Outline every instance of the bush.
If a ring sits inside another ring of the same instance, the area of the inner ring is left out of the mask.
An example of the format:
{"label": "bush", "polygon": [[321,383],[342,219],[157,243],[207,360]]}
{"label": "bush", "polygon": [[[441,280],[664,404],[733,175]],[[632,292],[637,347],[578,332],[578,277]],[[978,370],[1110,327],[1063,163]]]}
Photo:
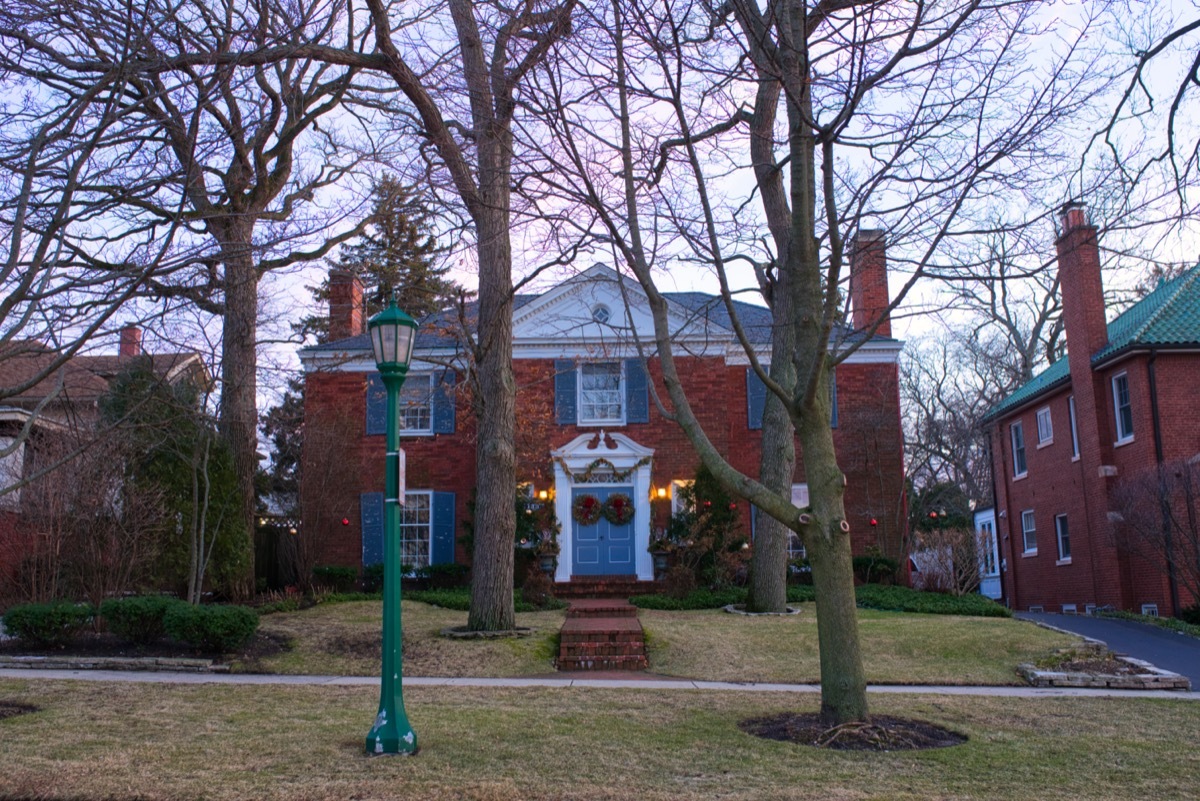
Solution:
{"label": "bush", "polygon": [[12,635],[28,643],[43,646],[59,645],[70,640],[91,622],[95,612],[90,606],[66,601],[58,601],[44,604],[28,604],[11,607],[3,616],[4,627]]}
{"label": "bush", "polygon": [[238,650],[252,637],[258,628],[259,618],[255,611],[246,607],[217,605],[211,606],[195,606],[183,604],[172,608],[166,613],[164,621],[166,632],[171,638],[202,650],[213,652],[230,652]]}
{"label": "bush", "polygon": [[187,604],[175,598],[162,596],[144,596],[104,600],[100,607],[100,613],[111,632],[122,639],[135,644],[143,645],[156,641],[165,635],[164,619],[168,611],[175,606]]}
{"label": "bush", "polygon": [[1200,626],[1200,603],[1181,610],[1179,617],[1184,622],[1190,625],[1196,626]]}
{"label": "bush", "polygon": [[382,591],[384,580],[384,565],[381,563],[365,566],[362,571],[362,577],[361,582],[363,591],[367,593],[376,593]]}
{"label": "bush", "polygon": [[863,585],[856,589],[858,607],[885,611],[990,617],[1012,617],[1011,611],[990,599],[978,594],[955,596],[938,593],[924,592],[899,586]]}
{"label": "bush", "polygon": [[336,565],[326,565],[313,568],[313,575],[314,583],[320,586],[329,588],[337,592],[348,592],[354,589],[358,578],[358,572],[356,568]]}
{"label": "bush", "polygon": [[446,589],[465,586],[467,582],[468,567],[464,565],[455,563],[431,564],[416,571],[417,575],[428,579],[429,588],[433,590]]}
{"label": "bush", "polygon": [[853,569],[856,579],[863,584],[890,584],[894,583],[900,569],[899,563],[894,559],[878,554],[867,555],[852,557]]}
{"label": "bush", "polygon": [[536,563],[530,566],[521,589],[521,597],[524,602],[540,609],[548,608],[554,600],[553,590],[554,582]]}
{"label": "bush", "polygon": [[[433,606],[458,611],[469,611],[470,605],[470,592],[468,588],[415,591],[406,592],[403,596],[404,600],[426,603]],[[539,608],[519,597],[514,597],[514,607],[516,612],[526,612],[539,611]],[[544,609],[558,609],[567,607],[567,603],[550,597]]]}

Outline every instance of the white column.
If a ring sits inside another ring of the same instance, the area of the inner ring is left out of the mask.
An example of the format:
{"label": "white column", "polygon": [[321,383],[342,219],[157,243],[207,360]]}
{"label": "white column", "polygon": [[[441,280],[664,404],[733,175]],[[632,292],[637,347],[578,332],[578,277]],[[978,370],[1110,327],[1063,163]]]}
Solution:
{"label": "white column", "polygon": [[555,459],[554,464],[555,490],[555,512],[561,527],[558,538],[560,548],[554,581],[564,583],[570,581],[573,547],[573,521],[571,517],[571,481],[559,462]]}
{"label": "white column", "polygon": [[648,548],[650,542],[652,509],[649,495],[651,488],[651,464],[645,464],[638,468],[634,477],[635,509],[635,519],[636,523],[634,532],[635,548],[635,568],[638,579],[644,581],[654,580],[653,560]]}

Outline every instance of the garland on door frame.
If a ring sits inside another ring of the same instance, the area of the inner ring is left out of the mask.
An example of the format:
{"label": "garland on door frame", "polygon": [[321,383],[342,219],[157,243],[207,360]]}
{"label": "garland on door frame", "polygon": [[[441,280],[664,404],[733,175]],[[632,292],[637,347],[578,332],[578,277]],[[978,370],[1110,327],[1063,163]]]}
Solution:
{"label": "garland on door frame", "polygon": [[575,522],[585,526],[597,523],[600,518],[604,504],[593,494],[582,494],[575,499],[572,505],[572,516]]}
{"label": "garland on door frame", "polygon": [[639,468],[651,464],[651,457],[644,457],[627,470],[623,471],[618,470],[612,462],[602,457],[591,462],[582,472],[574,473],[569,469],[564,459],[556,456],[555,461],[571,481],[575,483],[591,483],[600,469],[604,468],[606,478],[611,472],[612,478],[619,482],[627,481]]}
{"label": "garland on door frame", "polygon": [[611,524],[621,526],[632,522],[635,510],[633,501],[627,493],[611,493],[604,503],[603,514],[606,520]]}

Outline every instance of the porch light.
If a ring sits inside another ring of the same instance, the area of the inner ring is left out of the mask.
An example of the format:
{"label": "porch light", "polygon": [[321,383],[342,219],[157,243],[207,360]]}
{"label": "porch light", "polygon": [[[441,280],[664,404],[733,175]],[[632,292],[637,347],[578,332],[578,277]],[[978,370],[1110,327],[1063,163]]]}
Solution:
{"label": "porch light", "polygon": [[393,296],[388,308],[371,317],[368,324],[375,361],[382,375],[392,375],[405,376],[409,369],[416,332],[418,325],[415,319],[397,307]]}
{"label": "porch light", "polygon": [[545,501],[549,499],[549,492],[545,489],[538,492],[538,497],[540,501]]}
{"label": "porch light", "polygon": [[669,486],[662,486],[656,489],[656,495],[659,500],[664,500],[668,498],[670,494]]}

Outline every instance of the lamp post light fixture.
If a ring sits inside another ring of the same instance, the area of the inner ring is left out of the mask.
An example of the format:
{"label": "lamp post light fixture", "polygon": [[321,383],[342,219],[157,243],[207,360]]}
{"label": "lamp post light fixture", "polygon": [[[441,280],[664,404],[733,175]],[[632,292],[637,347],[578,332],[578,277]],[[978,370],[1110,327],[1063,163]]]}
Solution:
{"label": "lamp post light fixture", "polygon": [[385,498],[384,509],[384,564],[381,687],[379,707],[374,724],[366,738],[365,747],[368,754],[415,754],[418,749],[416,737],[404,709],[402,689],[401,565],[399,534],[399,508],[403,499],[403,457],[398,440],[398,394],[408,373],[418,322],[397,307],[393,298],[387,309],[370,318],[368,325],[376,363],[386,390],[387,405]]}

